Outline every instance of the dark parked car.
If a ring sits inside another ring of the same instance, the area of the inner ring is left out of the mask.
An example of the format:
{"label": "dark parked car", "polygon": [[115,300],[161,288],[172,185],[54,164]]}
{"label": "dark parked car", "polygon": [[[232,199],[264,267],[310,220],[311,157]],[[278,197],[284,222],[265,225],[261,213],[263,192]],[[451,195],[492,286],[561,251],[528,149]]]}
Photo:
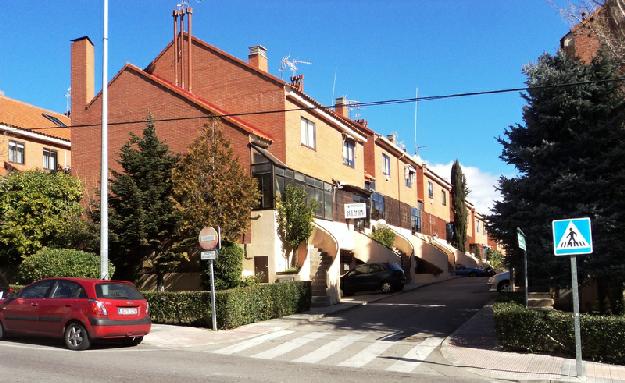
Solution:
{"label": "dark parked car", "polygon": [[399,265],[390,263],[365,263],[357,266],[341,277],[341,288],[345,296],[350,295],[358,291],[373,291],[378,290],[387,293],[394,291],[402,290],[406,281],[405,274]]}
{"label": "dark parked car", "polygon": [[495,274],[495,271],[489,266],[485,268],[473,267],[466,267],[462,265],[458,265],[455,270],[455,274],[459,276],[480,277],[489,277]]}
{"label": "dark parked car", "polygon": [[11,296],[0,300],[0,339],[10,334],[45,336],[63,338],[67,348],[74,350],[83,350],[88,348],[93,341],[104,339],[119,339],[133,345],[140,343],[145,335],[149,333],[151,326],[148,303],[131,282],[80,278],[48,278],[29,285],[22,289],[17,296]]}

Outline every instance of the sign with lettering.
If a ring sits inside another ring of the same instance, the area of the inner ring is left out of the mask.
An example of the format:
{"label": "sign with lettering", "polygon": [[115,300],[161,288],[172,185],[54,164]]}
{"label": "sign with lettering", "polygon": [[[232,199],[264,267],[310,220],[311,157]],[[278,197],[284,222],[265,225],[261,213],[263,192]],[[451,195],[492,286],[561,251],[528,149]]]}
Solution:
{"label": "sign with lettering", "polygon": [[367,214],[366,207],[366,203],[349,203],[344,205],[345,219],[351,219],[366,218]]}

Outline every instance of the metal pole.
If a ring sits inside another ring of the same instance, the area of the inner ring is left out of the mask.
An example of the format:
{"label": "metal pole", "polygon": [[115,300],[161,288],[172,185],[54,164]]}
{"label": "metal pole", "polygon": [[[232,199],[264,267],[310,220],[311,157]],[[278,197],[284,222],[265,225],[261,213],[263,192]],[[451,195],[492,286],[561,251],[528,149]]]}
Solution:
{"label": "metal pole", "polygon": [[576,257],[575,255],[570,256],[571,264],[572,282],[573,302],[574,318],[575,338],[576,360],[576,376],[579,377],[583,376],[583,367],[581,341],[580,319],[579,314],[579,296],[577,276]]}
{"label": "metal pole", "polygon": [[101,140],[101,167],[100,190],[100,279],[109,279],[108,270],[108,125],[108,91],[107,87],[108,43],[108,0],[103,0],[103,48],[102,71],[102,117]]}
{"label": "metal pole", "polygon": [[212,260],[209,260],[210,272],[211,295],[211,307],[212,325],[212,329],[216,331],[217,330],[216,313],[215,291],[214,278],[214,270],[213,266],[214,260],[210,259]]}
{"label": "metal pole", "polygon": [[524,251],[524,274],[525,290],[525,303],[527,309],[528,307],[528,262],[527,251]]}

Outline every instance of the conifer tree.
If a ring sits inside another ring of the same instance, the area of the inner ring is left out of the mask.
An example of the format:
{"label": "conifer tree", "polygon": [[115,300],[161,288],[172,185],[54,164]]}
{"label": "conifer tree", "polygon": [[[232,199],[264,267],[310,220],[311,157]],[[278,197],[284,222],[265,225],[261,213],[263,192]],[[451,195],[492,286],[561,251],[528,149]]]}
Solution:
{"label": "conifer tree", "polygon": [[120,150],[120,157],[118,161],[124,172],[112,171],[112,176],[109,197],[109,226],[111,234],[111,258],[116,266],[116,278],[136,280],[144,264],[149,264],[157,275],[157,285],[162,289],[163,275],[177,265],[182,256],[172,250],[178,217],[171,203],[172,187],[172,170],[177,161],[177,156],[170,152],[167,145],[160,141],[157,136],[152,116],[148,116],[147,123],[141,137],[131,133],[131,138]]}
{"label": "conifer tree", "polygon": [[[523,111],[524,124],[516,124],[505,130],[505,138],[498,139],[503,147],[501,158],[517,168],[518,175],[514,177],[501,177],[499,184],[503,199],[496,203],[489,220],[489,233],[506,245],[509,261],[520,270],[522,257],[516,243],[516,227],[521,227],[527,238],[530,287],[570,287],[570,273],[567,259],[553,256],[551,225],[552,219],[591,217],[594,246],[593,255],[578,258],[579,278],[593,277],[619,289],[616,293],[607,289],[601,289],[601,294],[621,297],[612,301],[611,310],[618,311],[622,294],[625,246],[625,173],[622,166],[625,161],[622,82],[614,81],[621,71],[602,51],[588,66],[562,54],[541,56],[536,64],[524,68],[530,90],[523,96],[527,103]],[[573,86],[554,86],[554,85],[577,83]]]}
{"label": "conifer tree", "polygon": [[451,169],[451,178],[452,188],[451,192],[452,196],[452,206],[454,221],[453,223],[454,231],[453,243],[456,248],[462,252],[466,252],[467,228],[467,218],[468,214],[466,204],[466,199],[468,192],[466,185],[466,180],[458,160],[456,160]]}

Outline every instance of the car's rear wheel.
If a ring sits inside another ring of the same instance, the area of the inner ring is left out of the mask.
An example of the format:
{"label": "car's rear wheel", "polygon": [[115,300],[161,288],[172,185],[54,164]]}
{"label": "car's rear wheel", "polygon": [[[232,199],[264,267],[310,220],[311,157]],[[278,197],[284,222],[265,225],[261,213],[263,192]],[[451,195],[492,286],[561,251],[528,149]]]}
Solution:
{"label": "car's rear wheel", "polygon": [[393,288],[392,284],[390,282],[386,281],[384,282],[382,282],[380,289],[382,293],[388,293],[392,292]]}
{"label": "car's rear wheel", "polygon": [[1,322],[0,323],[0,340],[5,339],[6,337],[6,333],[3,326]]}
{"label": "car's rear wheel", "polygon": [[394,286],[394,290],[397,291],[402,291],[404,289],[404,285],[403,283],[399,283]]}
{"label": "car's rear wheel", "polygon": [[81,323],[73,322],[68,324],[65,330],[64,337],[64,341],[67,348],[74,351],[79,351],[84,350],[90,347],[90,341],[89,336],[85,328]]}
{"label": "car's rear wheel", "polygon": [[510,281],[506,280],[499,282],[497,286],[497,291],[502,292],[507,292],[511,291],[511,286]]}

